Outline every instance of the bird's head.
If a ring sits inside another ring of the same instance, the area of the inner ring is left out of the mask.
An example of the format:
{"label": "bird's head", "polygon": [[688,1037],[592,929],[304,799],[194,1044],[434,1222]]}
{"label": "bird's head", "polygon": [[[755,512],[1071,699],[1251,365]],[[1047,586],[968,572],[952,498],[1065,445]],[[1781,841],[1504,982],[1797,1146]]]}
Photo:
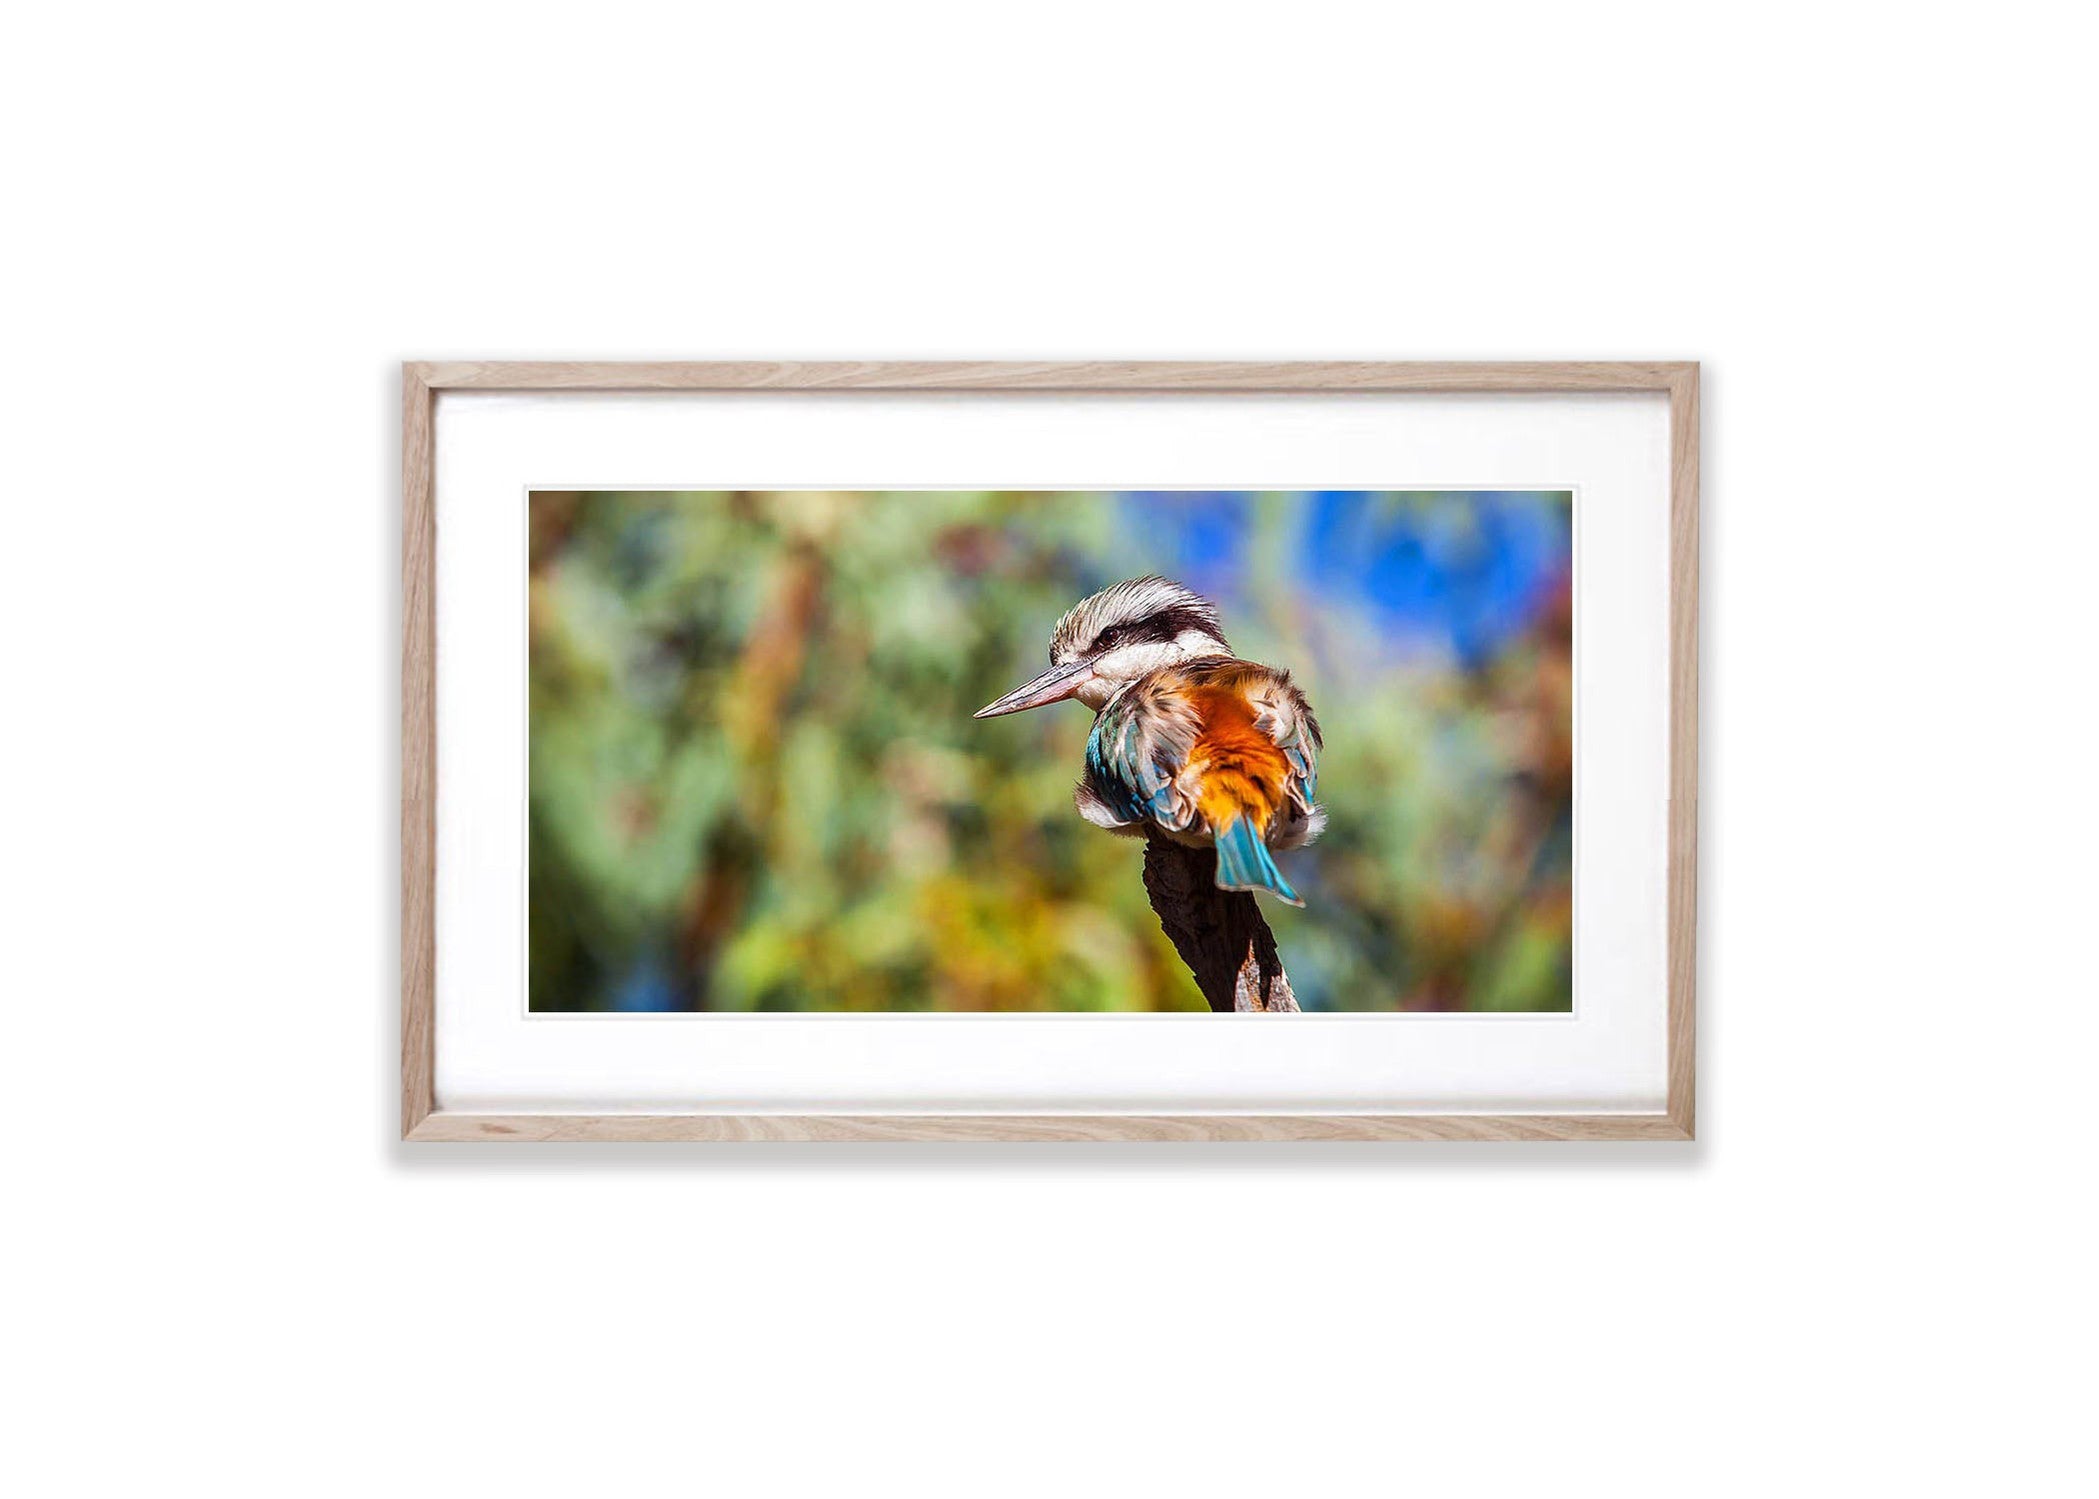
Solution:
{"label": "bird's head", "polygon": [[1159,667],[1206,656],[1230,655],[1215,605],[1182,585],[1154,575],[1118,583],[1080,602],[1061,618],[1051,638],[1049,670],[974,714],[977,719],[999,716],[1073,698],[1098,711],[1120,687]]}

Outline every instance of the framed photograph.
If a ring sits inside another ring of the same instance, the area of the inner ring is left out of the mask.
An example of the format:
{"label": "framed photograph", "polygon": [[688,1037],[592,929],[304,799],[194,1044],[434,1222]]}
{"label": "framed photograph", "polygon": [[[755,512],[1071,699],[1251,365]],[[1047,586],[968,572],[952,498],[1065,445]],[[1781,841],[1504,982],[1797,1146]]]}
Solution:
{"label": "framed photograph", "polygon": [[1699,377],[1695,363],[408,364],[404,366],[402,1129],[407,1140],[1686,1140],[1693,1138]]}

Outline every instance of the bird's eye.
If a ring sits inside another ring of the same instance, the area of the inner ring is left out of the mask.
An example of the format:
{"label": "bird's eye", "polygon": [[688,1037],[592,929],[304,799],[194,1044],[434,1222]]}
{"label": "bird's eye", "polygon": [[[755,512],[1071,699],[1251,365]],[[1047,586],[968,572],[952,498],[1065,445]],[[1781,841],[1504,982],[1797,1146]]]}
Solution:
{"label": "bird's eye", "polygon": [[1125,633],[1124,628],[1120,625],[1113,625],[1103,630],[1095,639],[1092,650],[1096,653],[1111,648],[1120,643]]}

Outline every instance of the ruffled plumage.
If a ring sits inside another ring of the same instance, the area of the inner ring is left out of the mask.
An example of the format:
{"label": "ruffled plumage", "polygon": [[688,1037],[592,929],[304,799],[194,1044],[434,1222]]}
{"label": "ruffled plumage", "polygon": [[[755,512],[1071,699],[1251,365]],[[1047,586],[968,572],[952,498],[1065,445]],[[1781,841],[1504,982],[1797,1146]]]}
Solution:
{"label": "ruffled plumage", "polygon": [[1212,656],[1161,667],[1128,684],[1104,705],[1088,738],[1086,772],[1075,793],[1080,812],[1089,822],[1116,832],[1141,836],[1147,823],[1182,842],[1209,843],[1237,818],[1251,822],[1269,847],[1288,848],[1310,841],[1324,825],[1324,814],[1315,804],[1320,733],[1310,704],[1284,671],[1226,656]]}

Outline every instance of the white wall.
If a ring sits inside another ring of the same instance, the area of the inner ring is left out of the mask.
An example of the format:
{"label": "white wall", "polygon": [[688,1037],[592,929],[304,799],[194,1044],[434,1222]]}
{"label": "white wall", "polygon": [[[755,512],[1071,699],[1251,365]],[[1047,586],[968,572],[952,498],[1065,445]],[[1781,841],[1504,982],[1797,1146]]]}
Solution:
{"label": "white wall", "polygon": [[[2093,1060],[2091,96],[2066,9],[1817,6],[995,7],[885,5],[42,9],[9,26],[5,542],[7,950],[11,1435],[0,1458],[19,1492],[220,1493],[1220,1494],[2063,1491],[2089,1462],[2090,1170],[2079,1136]],[[1708,362],[1703,1141],[1694,1148],[415,1149],[394,1145],[397,360],[445,356],[1699,357]]]}

